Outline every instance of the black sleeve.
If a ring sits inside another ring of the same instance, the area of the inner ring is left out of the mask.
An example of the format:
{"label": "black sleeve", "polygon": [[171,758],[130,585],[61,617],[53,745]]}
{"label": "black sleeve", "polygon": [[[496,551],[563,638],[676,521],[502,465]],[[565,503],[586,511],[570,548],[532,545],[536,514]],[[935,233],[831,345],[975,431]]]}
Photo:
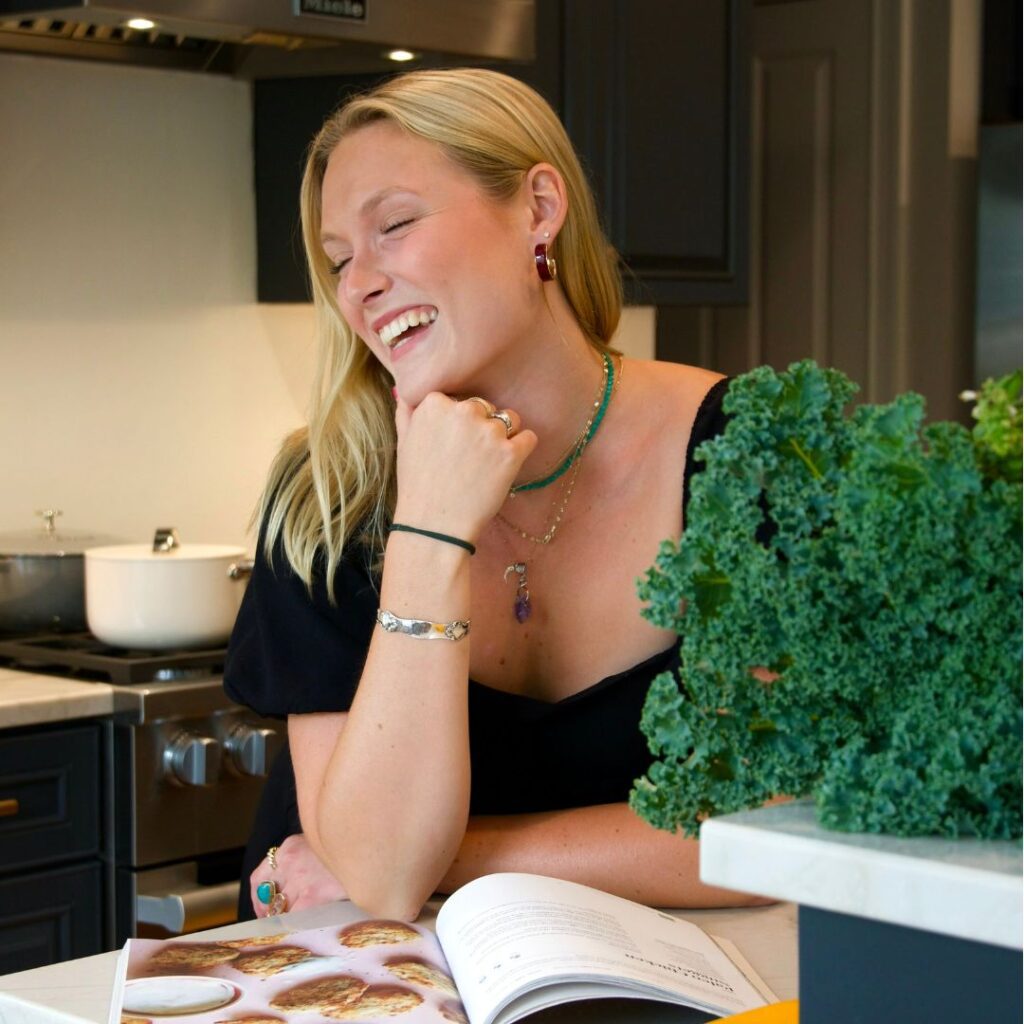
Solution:
{"label": "black sleeve", "polygon": [[315,573],[312,595],[290,567],[279,541],[270,564],[264,555],[261,534],[253,570],[229,641],[224,677],[226,695],[262,715],[284,717],[290,714],[346,711],[350,706],[361,674],[375,621],[377,592],[364,550],[358,547],[347,553],[335,576],[336,605],[329,602],[322,572]]}
{"label": "black sleeve", "polygon": [[708,391],[702,401],[693,423],[687,448],[684,470],[683,505],[684,519],[690,496],[691,483],[693,475],[703,469],[704,463],[693,459],[693,452],[702,442],[719,435],[725,428],[728,418],[722,409],[722,402],[727,391],[730,379],[726,377],[715,383]]}

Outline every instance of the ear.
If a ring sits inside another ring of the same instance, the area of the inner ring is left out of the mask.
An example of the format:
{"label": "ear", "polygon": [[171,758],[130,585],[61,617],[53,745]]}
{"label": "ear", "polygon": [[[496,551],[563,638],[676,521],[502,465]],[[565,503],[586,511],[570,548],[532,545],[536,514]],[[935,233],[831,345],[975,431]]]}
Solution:
{"label": "ear", "polygon": [[555,238],[563,223],[567,212],[567,196],[564,180],[556,168],[546,163],[540,163],[535,165],[527,172],[523,186],[529,209],[529,229],[532,235],[536,235],[537,242],[544,239],[546,233]]}

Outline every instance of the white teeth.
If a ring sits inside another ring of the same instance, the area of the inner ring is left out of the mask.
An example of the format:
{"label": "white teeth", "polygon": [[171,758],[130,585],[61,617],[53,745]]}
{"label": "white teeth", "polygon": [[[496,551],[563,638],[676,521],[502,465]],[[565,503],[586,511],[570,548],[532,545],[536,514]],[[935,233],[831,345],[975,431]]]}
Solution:
{"label": "white teeth", "polygon": [[381,341],[390,347],[394,347],[394,339],[412,327],[434,322],[437,318],[437,310],[432,308],[420,308],[406,311],[385,325],[378,333]]}

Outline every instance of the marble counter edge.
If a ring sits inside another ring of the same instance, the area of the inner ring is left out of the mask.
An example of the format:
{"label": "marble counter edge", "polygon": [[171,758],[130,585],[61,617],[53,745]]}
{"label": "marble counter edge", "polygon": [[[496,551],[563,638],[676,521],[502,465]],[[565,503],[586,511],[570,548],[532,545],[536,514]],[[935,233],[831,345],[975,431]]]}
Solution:
{"label": "marble counter edge", "polygon": [[[1017,865],[1017,873],[910,855],[884,845],[906,848],[907,840],[878,836],[856,837],[831,833],[816,826],[810,804],[792,804],[781,827],[773,827],[773,807],[710,819],[701,826],[701,881],[827,910],[1015,949],[1022,949],[1022,883],[1019,852],[1006,858]],[[996,844],[997,853],[1011,844]],[[797,826],[805,834],[794,834]]]}
{"label": "marble counter edge", "polygon": [[114,686],[101,682],[83,682],[2,667],[0,671],[0,729],[4,729],[109,715],[114,712]]}

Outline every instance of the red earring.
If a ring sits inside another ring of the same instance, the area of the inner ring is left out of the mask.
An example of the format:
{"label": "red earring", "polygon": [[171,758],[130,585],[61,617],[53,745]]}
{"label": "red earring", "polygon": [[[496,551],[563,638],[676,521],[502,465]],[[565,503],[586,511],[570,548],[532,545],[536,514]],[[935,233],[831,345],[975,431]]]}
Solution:
{"label": "red earring", "polygon": [[538,274],[542,281],[553,281],[557,276],[557,264],[555,258],[548,254],[548,245],[545,243],[539,243],[535,248],[535,263]]}

